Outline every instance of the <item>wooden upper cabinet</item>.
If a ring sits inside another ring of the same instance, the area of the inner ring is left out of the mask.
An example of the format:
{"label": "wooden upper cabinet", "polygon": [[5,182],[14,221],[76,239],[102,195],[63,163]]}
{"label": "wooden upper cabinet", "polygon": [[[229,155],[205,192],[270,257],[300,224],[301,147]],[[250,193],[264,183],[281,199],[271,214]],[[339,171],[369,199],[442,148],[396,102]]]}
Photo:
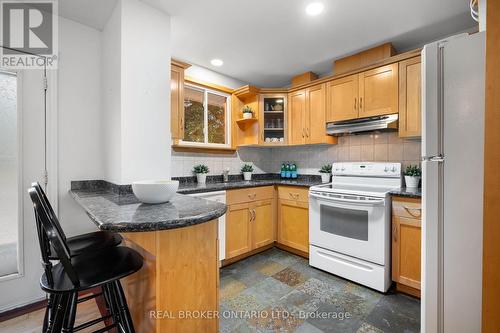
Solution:
{"label": "wooden upper cabinet", "polygon": [[190,67],[190,64],[185,63],[172,59],[171,64],[171,132],[172,140],[182,140],[184,137],[184,70]]}
{"label": "wooden upper cabinet", "polygon": [[417,137],[421,136],[421,61],[420,56],[403,61],[399,62],[399,137]]}
{"label": "wooden upper cabinet", "polygon": [[331,138],[326,135],[326,84],[321,84],[306,89],[306,119],[307,117],[306,126],[306,142],[311,144],[320,143],[326,143]]}
{"label": "wooden upper cabinet", "polygon": [[326,118],[327,122],[339,121],[358,118],[358,91],[359,87],[358,80],[358,74],[353,75],[331,81],[327,83],[327,109]]}
{"label": "wooden upper cabinet", "polygon": [[306,114],[306,90],[300,90],[289,94],[288,101],[289,112],[288,113],[289,142],[291,144],[305,144],[305,126],[304,126]]}
{"label": "wooden upper cabinet", "polygon": [[359,117],[361,118],[398,113],[398,87],[399,83],[398,72],[398,64],[396,63],[369,70],[359,74]]}

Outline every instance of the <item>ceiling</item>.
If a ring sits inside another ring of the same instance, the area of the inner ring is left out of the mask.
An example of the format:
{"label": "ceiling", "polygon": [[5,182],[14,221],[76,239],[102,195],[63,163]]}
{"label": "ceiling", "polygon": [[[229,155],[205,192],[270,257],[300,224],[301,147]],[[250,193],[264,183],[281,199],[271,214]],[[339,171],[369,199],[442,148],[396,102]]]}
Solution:
{"label": "ceiling", "polygon": [[[315,17],[306,16],[305,6],[313,0],[255,0],[251,1],[219,0],[202,1],[196,0],[142,0],[172,16],[172,57],[212,69],[218,72],[249,83],[264,87],[276,87],[288,85],[292,76],[310,70],[319,74],[330,73],[333,60],[388,41],[392,42],[398,51],[404,51],[454,33],[472,28],[477,24],[470,18],[468,0],[314,0],[323,2],[325,6],[324,12]],[[102,30],[116,0],[62,0],[60,4],[62,15]],[[215,67],[210,64],[212,58],[221,58],[224,62],[223,67]],[[101,8],[97,16],[94,8]]]}

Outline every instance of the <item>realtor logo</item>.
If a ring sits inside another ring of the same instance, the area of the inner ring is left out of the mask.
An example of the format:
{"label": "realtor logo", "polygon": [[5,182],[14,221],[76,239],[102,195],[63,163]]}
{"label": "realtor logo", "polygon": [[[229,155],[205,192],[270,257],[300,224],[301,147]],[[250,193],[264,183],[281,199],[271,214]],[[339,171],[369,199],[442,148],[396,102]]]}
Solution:
{"label": "realtor logo", "polygon": [[8,68],[20,69],[48,67],[51,68],[56,68],[57,52],[57,4],[56,0],[33,0],[29,1],[9,0],[0,0],[1,34],[1,59],[0,66]]}

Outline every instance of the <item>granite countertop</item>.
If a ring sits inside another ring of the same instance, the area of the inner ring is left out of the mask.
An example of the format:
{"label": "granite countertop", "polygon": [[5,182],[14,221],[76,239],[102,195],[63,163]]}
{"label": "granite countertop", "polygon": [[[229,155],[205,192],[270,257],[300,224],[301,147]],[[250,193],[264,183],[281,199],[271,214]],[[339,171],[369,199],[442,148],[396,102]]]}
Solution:
{"label": "granite countertop", "polygon": [[418,189],[413,188],[409,188],[403,187],[402,188],[395,190],[394,190],[389,193],[393,196],[397,196],[413,198],[421,198],[422,196],[421,188],[416,188]]}
{"label": "granite countertop", "polygon": [[112,186],[106,185],[106,182],[99,181],[105,186],[85,186],[79,185],[73,186],[69,193],[85,210],[87,214],[101,230],[117,232],[140,232],[165,230],[190,226],[216,219],[223,215],[227,208],[224,204],[184,195],[178,194],[168,203],[152,205],[140,203],[132,192],[124,190],[118,191]]}
{"label": "granite countertop", "polygon": [[247,188],[265,186],[281,185],[292,186],[312,187],[310,186],[321,184],[321,179],[307,177],[305,178],[300,178],[295,180],[275,179],[258,179],[249,181],[245,181],[213,182],[208,182],[205,184],[199,184],[195,182],[180,182],[178,193],[187,194],[221,191],[233,189]]}

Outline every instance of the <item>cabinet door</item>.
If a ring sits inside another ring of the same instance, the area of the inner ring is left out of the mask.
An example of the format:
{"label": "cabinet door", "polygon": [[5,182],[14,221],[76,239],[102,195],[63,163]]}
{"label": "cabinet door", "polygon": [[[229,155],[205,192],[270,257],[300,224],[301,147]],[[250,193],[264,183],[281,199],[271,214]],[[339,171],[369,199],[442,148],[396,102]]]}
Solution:
{"label": "cabinet door", "polygon": [[398,113],[398,64],[396,63],[390,65],[384,66],[358,74],[359,76],[359,117],[361,118],[382,115]]}
{"label": "cabinet door", "polygon": [[328,122],[354,119],[358,117],[358,91],[359,87],[358,80],[358,74],[334,80],[327,83],[327,120]]}
{"label": "cabinet door", "polygon": [[248,204],[236,204],[228,207],[228,212],[226,215],[226,259],[229,259],[245,253],[251,251],[251,229],[249,219],[249,213]]}
{"label": "cabinet door", "polygon": [[304,122],[306,110],[306,90],[300,90],[289,94],[289,110],[288,114],[289,126],[289,136],[290,144],[301,144],[305,143],[305,133]]}
{"label": "cabinet door", "polygon": [[273,243],[275,239],[274,232],[274,209],[273,200],[264,200],[250,205],[250,216],[251,222],[253,229],[253,249],[259,248],[266,245]]}
{"label": "cabinet door", "polygon": [[281,200],[280,198],[278,205],[278,242],[282,244],[307,253],[309,252],[309,219],[308,204],[306,203],[288,200]]}
{"label": "cabinet door", "polygon": [[407,218],[393,215],[392,246],[392,276],[393,280],[404,285],[420,290],[421,274],[421,222],[419,219]]}
{"label": "cabinet door", "polygon": [[421,62],[420,57],[409,59],[399,63],[399,137],[416,137],[421,136]]}
{"label": "cabinet door", "polygon": [[184,92],[183,94],[184,86],[184,69],[178,66],[172,65],[171,68],[171,134],[173,140],[182,140],[184,136]]}
{"label": "cabinet door", "polygon": [[326,85],[324,84],[319,85],[308,88],[306,92],[306,112],[307,116],[306,123],[306,142],[311,144],[318,143],[327,143],[329,138],[326,134]]}

